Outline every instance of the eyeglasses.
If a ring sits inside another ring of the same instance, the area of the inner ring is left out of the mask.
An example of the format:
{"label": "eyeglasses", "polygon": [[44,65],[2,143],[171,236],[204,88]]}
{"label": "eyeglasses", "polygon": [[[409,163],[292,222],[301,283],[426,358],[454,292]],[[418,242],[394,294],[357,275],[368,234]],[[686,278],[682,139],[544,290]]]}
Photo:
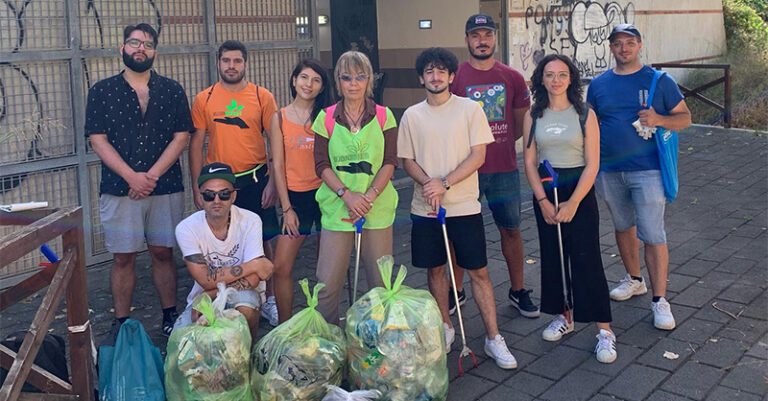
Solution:
{"label": "eyeglasses", "polygon": [[351,82],[354,78],[357,82],[363,82],[367,80],[369,75],[365,74],[360,74],[353,76],[349,74],[341,74],[339,78],[343,81],[347,82]]}
{"label": "eyeglasses", "polygon": [[211,190],[202,191],[201,194],[204,201],[209,202],[213,202],[218,194],[219,200],[226,201],[230,199],[234,190],[225,189],[220,191],[209,191]]}
{"label": "eyeglasses", "polygon": [[153,41],[142,41],[138,39],[129,39],[125,41],[125,44],[131,47],[132,48],[138,48],[143,44],[145,49],[148,50],[154,50],[156,45]]}
{"label": "eyeglasses", "polygon": [[571,74],[563,72],[558,74],[550,73],[546,73],[544,74],[544,78],[548,80],[552,80],[556,77],[560,80],[568,80]]}

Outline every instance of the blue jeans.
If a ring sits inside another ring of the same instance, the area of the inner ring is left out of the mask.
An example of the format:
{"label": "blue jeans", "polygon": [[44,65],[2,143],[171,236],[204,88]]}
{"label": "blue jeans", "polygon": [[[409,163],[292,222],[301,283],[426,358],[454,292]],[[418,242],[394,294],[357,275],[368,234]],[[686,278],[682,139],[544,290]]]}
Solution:
{"label": "blue jeans", "polygon": [[637,237],[646,244],[659,245],[666,243],[666,234],[664,228],[664,215],[666,200],[660,170],[643,170],[641,171],[600,171],[595,182],[595,187],[598,193],[608,206],[616,231],[623,232],[637,225]]}

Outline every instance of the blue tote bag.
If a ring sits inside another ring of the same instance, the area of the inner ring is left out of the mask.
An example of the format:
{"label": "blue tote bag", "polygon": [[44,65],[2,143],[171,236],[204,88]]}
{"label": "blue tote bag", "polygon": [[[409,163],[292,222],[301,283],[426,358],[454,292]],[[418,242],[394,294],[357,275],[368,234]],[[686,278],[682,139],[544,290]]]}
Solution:
{"label": "blue tote bag", "polygon": [[[665,196],[668,202],[673,202],[676,198],[679,186],[678,175],[678,135],[676,131],[666,129],[658,125],[654,136],[656,142]],[[646,108],[650,108],[655,92],[655,90],[658,80],[667,73],[655,70],[653,80],[649,92]]]}
{"label": "blue tote bag", "polygon": [[128,318],[121,326],[115,346],[101,346],[99,353],[99,401],[165,401],[163,362],[159,349],[153,345],[140,322]]}

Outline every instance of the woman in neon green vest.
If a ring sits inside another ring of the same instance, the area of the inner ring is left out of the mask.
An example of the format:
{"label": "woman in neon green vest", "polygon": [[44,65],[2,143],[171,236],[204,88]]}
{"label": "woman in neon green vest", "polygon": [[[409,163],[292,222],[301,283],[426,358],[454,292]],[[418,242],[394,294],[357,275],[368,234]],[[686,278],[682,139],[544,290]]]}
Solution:
{"label": "woman in neon green vest", "polygon": [[320,112],[311,128],[316,133],[314,151],[316,172],[324,182],[315,194],[322,213],[322,234],[320,240],[317,273],[318,281],[327,285],[319,294],[319,304],[317,308],[330,323],[339,323],[339,301],[354,244],[355,227],[352,223],[362,217],[366,219],[362,232],[361,261],[369,288],[383,285],[375,263],[378,258],[392,253],[392,229],[398,196],[390,181],[397,163],[396,141],[397,137],[396,122],[389,108],[377,105],[372,99],[373,73],[370,61],[362,52],[348,51],[340,56],[334,72],[337,89],[342,98],[340,102]]}

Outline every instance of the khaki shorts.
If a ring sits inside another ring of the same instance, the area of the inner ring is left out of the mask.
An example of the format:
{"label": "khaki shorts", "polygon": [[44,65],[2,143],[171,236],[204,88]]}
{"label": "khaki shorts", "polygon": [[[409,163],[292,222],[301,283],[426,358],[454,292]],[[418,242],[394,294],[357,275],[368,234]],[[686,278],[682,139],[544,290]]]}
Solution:
{"label": "khaki shorts", "polygon": [[171,194],[149,196],[140,200],[132,200],[127,196],[120,197],[102,193],[99,202],[100,219],[104,230],[106,249],[112,253],[134,253],[142,250],[145,242],[151,246],[171,247],[175,246],[175,227],[182,219],[184,207],[184,196],[183,191]]}

